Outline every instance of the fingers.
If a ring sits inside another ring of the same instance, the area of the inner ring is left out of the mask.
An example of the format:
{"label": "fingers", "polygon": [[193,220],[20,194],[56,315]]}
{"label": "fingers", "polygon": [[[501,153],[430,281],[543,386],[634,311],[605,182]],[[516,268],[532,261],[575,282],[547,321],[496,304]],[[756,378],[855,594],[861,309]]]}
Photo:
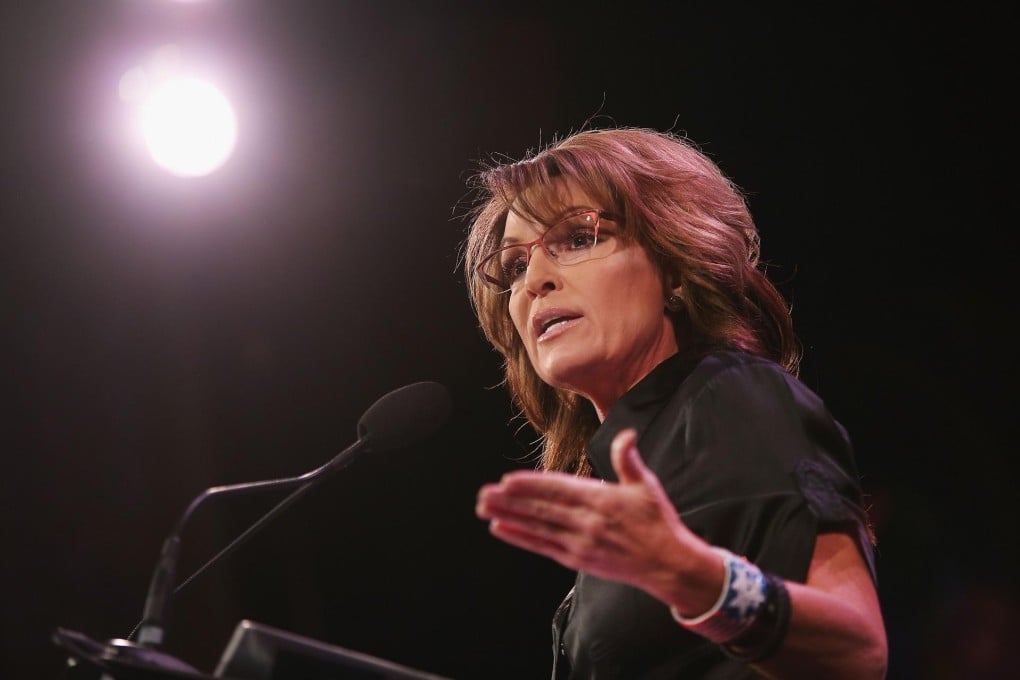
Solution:
{"label": "fingers", "polygon": [[[480,490],[475,512],[481,519],[510,518],[518,520],[536,519],[559,528],[574,530],[582,527],[585,516],[603,511],[599,504],[610,491],[600,480],[586,479],[567,474],[551,472],[518,471],[506,474],[497,484],[486,485]],[[636,448],[637,433],[633,428],[619,432],[612,443],[611,456],[621,482],[647,484],[647,476],[655,477],[642,462]]]}
{"label": "fingers", "polygon": [[504,484],[484,486],[477,497],[476,513],[481,519],[495,520],[499,519],[511,521],[525,527],[531,525],[533,530],[550,529],[559,531],[576,529],[579,524],[578,517],[585,510],[574,503],[565,503],[545,495],[532,495],[530,487],[510,488]]}
{"label": "fingers", "polygon": [[507,494],[520,497],[540,498],[568,505],[582,505],[599,485],[599,481],[581,478],[563,473],[547,472],[519,471],[505,474],[498,484],[486,486],[482,489],[498,489]]}
{"label": "fingers", "polygon": [[580,565],[570,552],[558,541],[533,532],[511,521],[497,520],[490,521],[489,528],[492,535],[513,546],[550,558],[571,569],[579,569]]}
{"label": "fingers", "polygon": [[637,432],[632,427],[619,432],[614,438],[611,445],[611,462],[621,484],[632,483],[643,483],[650,472],[641,459],[636,445],[637,441]]}
{"label": "fingers", "polygon": [[637,431],[631,428],[623,430],[615,436],[611,445],[611,462],[621,484],[640,484],[652,495],[667,514],[673,514],[672,503],[669,499],[658,477],[643,461],[637,448]]}
{"label": "fingers", "polygon": [[509,544],[550,558],[569,568],[578,569],[579,564],[571,546],[584,536],[583,525],[590,512],[579,506],[563,504],[540,497],[521,495],[508,491],[503,484],[494,484],[483,487],[479,494],[476,512],[480,518],[488,521],[491,534]]}

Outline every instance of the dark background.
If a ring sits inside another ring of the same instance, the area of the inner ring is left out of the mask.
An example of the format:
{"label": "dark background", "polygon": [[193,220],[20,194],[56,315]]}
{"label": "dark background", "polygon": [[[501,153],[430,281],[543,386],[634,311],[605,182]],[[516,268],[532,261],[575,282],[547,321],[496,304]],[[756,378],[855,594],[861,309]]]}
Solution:
{"label": "dark background", "polygon": [[[58,677],[64,657],[49,641],[57,625],[103,639],[126,636],[137,623],[160,544],[188,502],[209,485],[301,474],[353,442],[360,413],[384,393],[410,382],[435,379],[449,386],[456,406],[453,420],[422,445],[361,461],[304,498],[247,545],[182,591],[173,610],[168,650],[208,671],[243,617],[454,678],[542,678],[549,672],[549,619],[573,577],[558,565],[497,543],[472,513],[477,486],[527,462],[534,434],[519,428],[499,383],[499,360],[478,334],[457,269],[468,175],[490,156],[513,157],[584,126],[645,126],[688,134],[747,192],[774,275],[790,299],[806,352],[803,376],[852,434],[877,531],[881,595],[891,646],[890,679],[1007,677],[1018,618],[1016,488],[1007,467],[1016,454],[1013,331],[1017,212],[1015,24],[973,2],[950,13],[854,2],[815,12],[766,9],[758,3],[484,3],[57,0],[5,5],[0,16],[0,178],[4,364],[0,676]],[[180,180],[165,173],[128,141],[125,107],[116,96],[119,76],[168,41],[208,69],[238,110],[241,139],[227,166],[204,179]],[[248,525],[279,495],[204,505],[185,527],[182,579]]]}

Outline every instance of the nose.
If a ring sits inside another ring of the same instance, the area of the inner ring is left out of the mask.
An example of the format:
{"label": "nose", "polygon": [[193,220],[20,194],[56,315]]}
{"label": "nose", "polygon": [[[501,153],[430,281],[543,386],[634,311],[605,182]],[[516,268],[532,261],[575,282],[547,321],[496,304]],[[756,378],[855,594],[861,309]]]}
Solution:
{"label": "nose", "polygon": [[560,267],[540,244],[535,244],[531,250],[524,280],[526,289],[534,295],[540,295],[556,289],[560,287]]}

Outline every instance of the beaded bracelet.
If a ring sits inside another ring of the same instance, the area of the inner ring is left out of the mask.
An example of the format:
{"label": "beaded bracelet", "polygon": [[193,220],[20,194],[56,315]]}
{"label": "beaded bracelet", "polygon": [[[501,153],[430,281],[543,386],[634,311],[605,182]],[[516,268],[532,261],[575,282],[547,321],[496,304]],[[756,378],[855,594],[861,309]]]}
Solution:
{"label": "beaded bracelet", "polygon": [[759,612],[752,626],[737,639],[730,643],[722,646],[722,650],[730,657],[748,663],[760,662],[771,656],[782,644],[789,626],[791,607],[789,594],[782,579],[771,575],[767,574],[767,595],[765,604]]}
{"label": "beaded bracelet", "polygon": [[671,612],[676,621],[688,629],[716,643],[724,644],[733,642],[752,627],[766,602],[768,582],[759,568],[727,550],[715,547],[715,551],[724,559],[725,575],[720,596],[712,607],[705,613],[695,617],[683,617],[675,607],[671,607]]}
{"label": "beaded bracelet", "polygon": [[722,548],[713,548],[724,560],[725,574],[721,593],[715,604],[706,612],[696,617],[683,617],[674,606],[670,610],[675,620],[688,629],[720,645],[723,652],[732,658],[748,663],[760,662],[773,654],[783,642],[788,629],[791,612],[790,598],[782,578],[761,572],[758,567]]}

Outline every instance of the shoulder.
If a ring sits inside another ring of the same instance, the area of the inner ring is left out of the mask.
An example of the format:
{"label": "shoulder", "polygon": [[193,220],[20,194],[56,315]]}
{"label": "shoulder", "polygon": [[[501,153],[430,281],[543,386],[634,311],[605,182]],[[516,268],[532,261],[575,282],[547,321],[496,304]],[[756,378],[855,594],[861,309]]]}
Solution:
{"label": "shoulder", "polygon": [[850,437],[819,396],[798,379],[776,363],[747,353],[727,351],[709,354],[702,358],[673,395],[658,424],[671,430],[673,443],[682,443],[685,468],[690,471],[703,466],[721,478],[741,481],[735,485],[741,488],[759,487],[768,479],[774,489],[784,488],[794,479],[803,478],[812,489],[821,484],[819,477],[853,479],[857,476]]}
{"label": "shoulder", "polygon": [[850,437],[819,395],[777,363],[747,353],[726,351],[703,356],[676,392],[664,420],[683,423],[682,435],[674,439],[674,454],[678,456],[668,487],[679,509],[705,512],[707,517],[717,512],[743,514],[745,521],[779,515],[809,517],[812,534],[821,531],[843,531],[855,539],[875,576],[866,511],[862,508],[862,491]]}
{"label": "shoulder", "polygon": [[678,388],[676,395],[693,405],[709,403],[721,399],[742,409],[771,411],[780,405],[790,407],[785,411],[788,415],[804,409],[826,417],[831,417],[821,398],[796,377],[778,364],[762,357],[739,351],[718,351],[703,356],[684,382]]}
{"label": "shoulder", "polygon": [[715,351],[702,357],[690,375],[691,382],[696,385],[704,385],[722,381],[735,382],[755,376],[769,376],[781,383],[791,381],[800,383],[798,379],[778,364],[766,358],[740,351]]}

